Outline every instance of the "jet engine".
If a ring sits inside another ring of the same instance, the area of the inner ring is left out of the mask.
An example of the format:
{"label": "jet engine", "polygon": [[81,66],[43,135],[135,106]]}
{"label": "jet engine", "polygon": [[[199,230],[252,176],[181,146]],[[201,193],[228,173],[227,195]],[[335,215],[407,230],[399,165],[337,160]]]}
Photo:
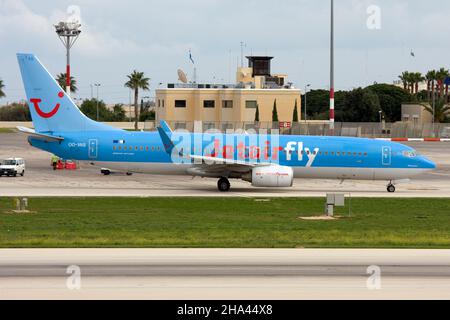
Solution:
{"label": "jet engine", "polygon": [[243,180],[251,182],[253,187],[291,187],[293,184],[293,180],[294,176],[292,168],[290,167],[274,165],[269,166],[265,166],[257,167],[253,168],[251,172],[246,176],[242,177]]}

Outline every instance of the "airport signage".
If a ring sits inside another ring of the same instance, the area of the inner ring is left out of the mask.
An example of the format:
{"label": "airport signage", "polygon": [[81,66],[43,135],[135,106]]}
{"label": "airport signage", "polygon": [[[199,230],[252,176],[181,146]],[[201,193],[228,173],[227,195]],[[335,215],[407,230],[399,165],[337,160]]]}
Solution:
{"label": "airport signage", "polygon": [[291,122],[279,122],[279,125],[280,129],[287,128],[291,128]]}

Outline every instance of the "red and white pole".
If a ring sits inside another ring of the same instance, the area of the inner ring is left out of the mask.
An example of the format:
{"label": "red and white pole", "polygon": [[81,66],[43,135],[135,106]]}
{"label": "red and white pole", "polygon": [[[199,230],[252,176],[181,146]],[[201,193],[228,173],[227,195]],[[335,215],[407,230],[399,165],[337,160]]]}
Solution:
{"label": "red and white pole", "polygon": [[334,108],[335,104],[334,95],[335,94],[334,89],[334,34],[334,2],[335,1],[331,0],[331,19],[330,42],[330,121],[330,130],[332,135],[334,135],[334,127],[335,115]]}
{"label": "red and white pole", "polygon": [[66,92],[69,97],[71,93],[71,86],[70,67],[70,37],[67,37],[66,50],[66,56],[67,60],[66,67]]}

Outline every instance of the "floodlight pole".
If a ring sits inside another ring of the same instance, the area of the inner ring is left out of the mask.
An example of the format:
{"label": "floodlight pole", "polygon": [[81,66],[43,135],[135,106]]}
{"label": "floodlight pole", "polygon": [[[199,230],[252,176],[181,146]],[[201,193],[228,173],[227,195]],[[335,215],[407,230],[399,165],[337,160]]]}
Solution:
{"label": "floodlight pole", "polygon": [[305,101],[304,116],[304,120],[306,124],[307,121],[307,89],[312,85],[308,84],[306,85],[305,86]]}
{"label": "floodlight pole", "polygon": [[70,97],[71,91],[71,86],[70,67],[70,38],[71,37],[67,36],[66,45],[66,92]]}
{"label": "floodlight pole", "polygon": [[334,0],[331,0],[331,18],[330,41],[330,130],[332,135],[334,135],[335,109],[334,111],[335,103],[335,95],[334,72]]}
{"label": "floodlight pole", "polygon": [[93,85],[95,86],[97,91],[96,106],[96,120],[99,121],[99,88],[101,85],[100,83],[97,83]]}
{"label": "floodlight pole", "polygon": [[80,27],[82,26],[77,22],[59,22],[55,27],[57,35],[65,47],[66,51],[66,92],[69,97],[71,92],[70,86],[71,88],[70,67],[70,50],[78,38],[78,37],[81,32]]}

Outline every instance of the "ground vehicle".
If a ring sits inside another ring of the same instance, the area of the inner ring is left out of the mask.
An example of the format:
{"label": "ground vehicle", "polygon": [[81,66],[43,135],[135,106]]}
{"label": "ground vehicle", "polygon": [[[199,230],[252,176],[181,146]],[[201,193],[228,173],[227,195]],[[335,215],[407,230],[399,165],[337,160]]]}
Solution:
{"label": "ground vehicle", "polygon": [[25,171],[25,160],[21,158],[9,158],[2,161],[1,160],[0,167],[0,176],[4,175],[9,176],[16,176],[19,174],[24,177]]}

